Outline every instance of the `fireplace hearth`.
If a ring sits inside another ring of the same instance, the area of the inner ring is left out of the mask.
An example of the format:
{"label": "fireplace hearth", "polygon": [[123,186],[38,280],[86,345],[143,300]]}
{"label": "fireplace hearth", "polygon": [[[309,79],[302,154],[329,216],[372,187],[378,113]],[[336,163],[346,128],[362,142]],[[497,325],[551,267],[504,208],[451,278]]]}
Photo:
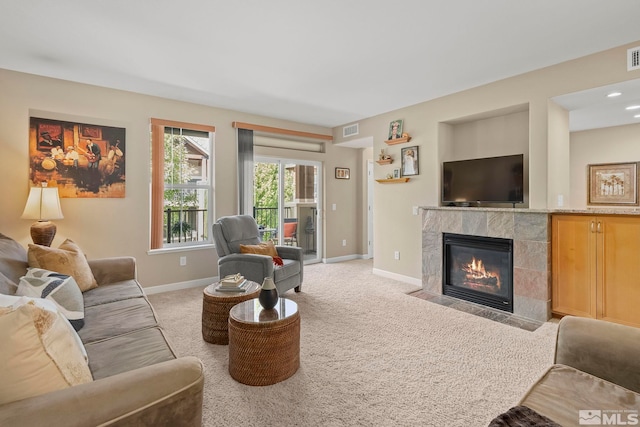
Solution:
{"label": "fireplace hearth", "polygon": [[513,313],[513,243],[511,239],[444,233],[443,238],[443,294],[508,312]]}

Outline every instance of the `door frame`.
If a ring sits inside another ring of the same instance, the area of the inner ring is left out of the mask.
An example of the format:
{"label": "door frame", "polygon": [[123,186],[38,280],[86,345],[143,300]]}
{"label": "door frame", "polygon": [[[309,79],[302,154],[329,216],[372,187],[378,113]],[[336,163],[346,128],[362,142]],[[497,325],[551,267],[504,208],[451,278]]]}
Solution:
{"label": "door frame", "polygon": [[[323,246],[323,223],[321,219],[323,192],[323,163],[319,161],[294,159],[295,158],[285,158],[263,155],[254,157],[254,163],[275,163],[279,165],[278,170],[278,184],[279,192],[278,196],[279,200],[278,207],[278,223],[279,230],[284,230],[284,193],[282,184],[284,181],[284,165],[291,164],[310,166],[315,166],[317,171],[316,184],[317,188],[316,209],[315,233],[316,251],[314,258],[307,258],[305,253],[304,265],[309,264],[318,263],[322,261]],[[298,230],[303,230],[303,227],[299,227]],[[282,233],[279,233],[280,240]]]}
{"label": "door frame", "polygon": [[374,183],[373,175],[374,171],[373,160],[368,160],[367,163],[367,259],[373,258],[374,248],[374,231],[373,220],[374,222],[373,213],[374,188],[373,181]]}

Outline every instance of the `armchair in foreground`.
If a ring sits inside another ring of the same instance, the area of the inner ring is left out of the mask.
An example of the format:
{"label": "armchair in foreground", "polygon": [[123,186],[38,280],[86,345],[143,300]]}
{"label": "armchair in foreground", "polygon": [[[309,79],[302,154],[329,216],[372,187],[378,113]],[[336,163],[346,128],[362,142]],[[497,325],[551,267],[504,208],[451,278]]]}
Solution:
{"label": "armchair in foreground", "polygon": [[240,273],[247,279],[261,284],[265,277],[273,277],[279,295],[294,287],[296,292],[300,292],[303,278],[303,248],[291,246],[276,246],[278,254],[283,259],[283,265],[275,268],[272,257],[267,255],[241,253],[240,245],[256,245],[261,243],[258,227],[254,218],[248,215],[222,216],[213,225],[213,234],[219,259],[218,264],[220,277]]}

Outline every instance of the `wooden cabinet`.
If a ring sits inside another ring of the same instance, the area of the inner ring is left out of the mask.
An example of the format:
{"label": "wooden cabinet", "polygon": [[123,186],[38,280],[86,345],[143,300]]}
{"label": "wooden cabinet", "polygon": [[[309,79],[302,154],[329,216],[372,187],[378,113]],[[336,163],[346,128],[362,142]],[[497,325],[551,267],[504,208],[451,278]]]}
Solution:
{"label": "wooden cabinet", "polygon": [[640,217],[624,215],[606,215],[600,216],[559,214],[552,216],[552,309],[554,313],[562,315],[572,315],[595,318],[640,327]]}

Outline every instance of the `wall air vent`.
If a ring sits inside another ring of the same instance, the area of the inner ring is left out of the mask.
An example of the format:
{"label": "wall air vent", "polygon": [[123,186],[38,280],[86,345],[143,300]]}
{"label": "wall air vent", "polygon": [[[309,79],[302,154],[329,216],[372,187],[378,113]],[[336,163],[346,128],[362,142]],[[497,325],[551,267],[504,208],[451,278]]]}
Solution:
{"label": "wall air vent", "polygon": [[343,137],[348,137],[356,135],[359,133],[359,124],[357,123],[355,124],[343,127]]}
{"label": "wall air vent", "polygon": [[628,70],[629,71],[640,69],[640,47],[634,47],[636,48],[629,49],[627,54]]}

